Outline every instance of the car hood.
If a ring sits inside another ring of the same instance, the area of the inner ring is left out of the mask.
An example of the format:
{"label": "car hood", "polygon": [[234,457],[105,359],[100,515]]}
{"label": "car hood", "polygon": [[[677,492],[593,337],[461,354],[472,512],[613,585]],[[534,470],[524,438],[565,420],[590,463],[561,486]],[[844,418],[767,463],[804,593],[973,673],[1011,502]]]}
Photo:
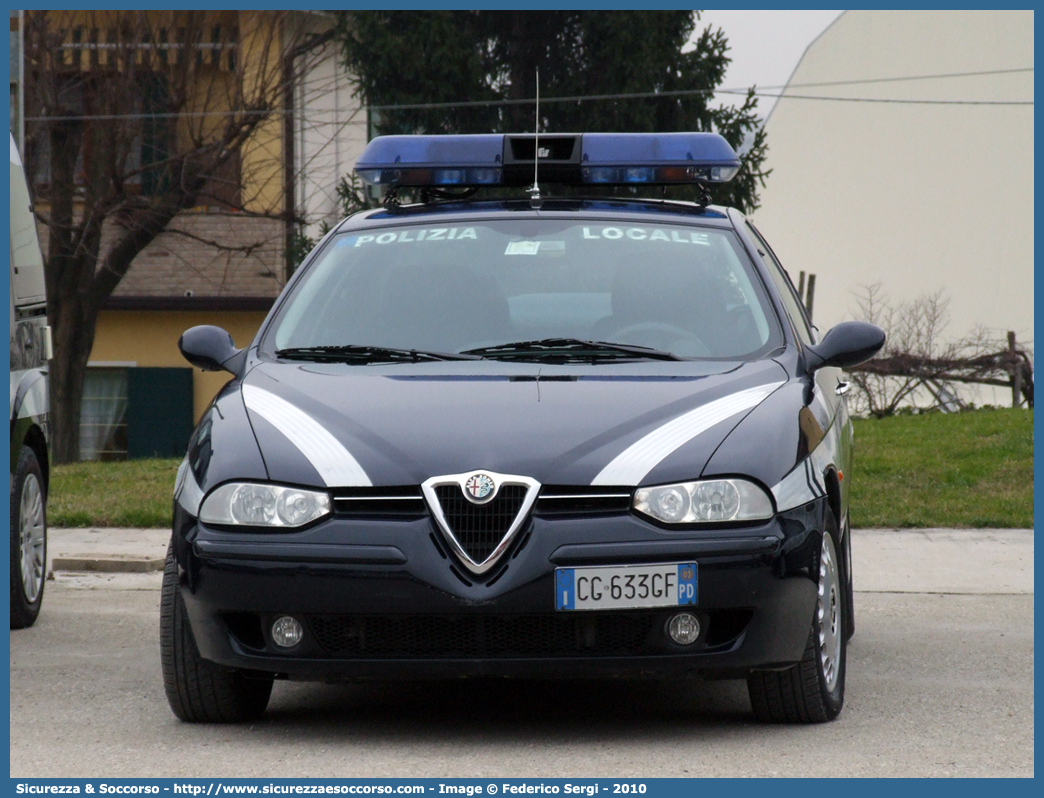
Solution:
{"label": "car hood", "polygon": [[580,368],[485,362],[415,364],[395,367],[367,367],[319,364],[262,363],[251,370],[241,383],[242,397],[271,480],[282,482],[333,487],[417,485],[432,477],[482,470],[530,477],[545,485],[638,485],[696,478],[732,428],[788,379],[783,367],[770,359],[747,363],[705,363],[623,364]]}

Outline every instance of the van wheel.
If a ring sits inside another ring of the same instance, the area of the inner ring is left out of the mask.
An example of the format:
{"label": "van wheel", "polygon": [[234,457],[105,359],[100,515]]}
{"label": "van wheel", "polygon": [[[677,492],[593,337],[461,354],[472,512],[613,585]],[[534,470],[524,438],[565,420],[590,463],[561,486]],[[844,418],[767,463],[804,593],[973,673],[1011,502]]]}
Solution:
{"label": "van wheel", "polygon": [[22,446],[17,466],[11,482],[10,629],[20,629],[32,626],[39,614],[43,598],[46,562],[46,499],[42,470],[34,452],[29,446]]}
{"label": "van wheel", "polygon": [[261,675],[248,677],[243,672],[224,669],[203,659],[199,652],[186,616],[172,543],[167,554],[162,585],[160,615],[161,661],[165,692],[172,711],[179,719],[189,722],[232,723],[254,720],[263,714],[269,701],[273,683],[272,676]]}
{"label": "van wheel", "polygon": [[804,653],[800,662],[786,670],[754,672],[747,678],[748,690],[754,715],[760,721],[781,723],[816,723],[830,721],[837,717],[843,707],[846,663],[847,586],[843,582],[844,573],[837,551],[836,542],[838,534],[836,522],[829,511],[823,538],[819,566],[818,599]]}

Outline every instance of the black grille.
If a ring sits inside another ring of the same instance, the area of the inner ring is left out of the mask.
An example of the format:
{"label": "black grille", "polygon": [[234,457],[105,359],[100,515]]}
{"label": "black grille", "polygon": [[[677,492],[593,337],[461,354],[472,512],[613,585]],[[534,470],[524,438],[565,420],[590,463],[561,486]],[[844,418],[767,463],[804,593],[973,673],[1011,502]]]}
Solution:
{"label": "black grille", "polygon": [[527,487],[519,485],[503,485],[494,499],[486,505],[476,505],[469,501],[458,485],[444,485],[433,488],[441,506],[446,522],[462,548],[475,563],[483,563],[502,540],[517,516],[526,496]]}
{"label": "black grille", "polygon": [[487,616],[312,616],[309,621],[314,636],[329,655],[346,658],[501,658],[562,657],[592,655],[631,655],[640,652],[657,622],[656,613],[585,613],[576,614]]}
{"label": "black grille", "polygon": [[534,508],[535,515],[554,517],[559,516],[581,516],[623,514],[630,512],[633,488],[623,487],[619,488],[605,487],[544,485]]}
{"label": "black grille", "polygon": [[396,519],[412,519],[427,516],[427,509],[417,486],[374,488],[347,488],[337,489],[334,494],[334,510],[337,516],[347,518]]}

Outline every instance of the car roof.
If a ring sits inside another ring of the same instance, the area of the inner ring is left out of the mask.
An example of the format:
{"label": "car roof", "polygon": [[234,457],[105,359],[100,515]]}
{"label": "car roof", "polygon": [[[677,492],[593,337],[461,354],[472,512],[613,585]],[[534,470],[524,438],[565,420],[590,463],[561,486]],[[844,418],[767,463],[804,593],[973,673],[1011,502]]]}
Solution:
{"label": "car roof", "polygon": [[733,226],[726,208],[717,206],[702,207],[694,203],[670,200],[622,199],[545,198],[539,209],[533,208],[528,200],[446,201],[406,205],[363,211],[347,218],[338,226],[337,231],[366,229],[428,217],[451,217],[455,219],[538,218],[571,219],[582,218],[614,218],[649,223],[654,216],[658,221],[729,228]]}

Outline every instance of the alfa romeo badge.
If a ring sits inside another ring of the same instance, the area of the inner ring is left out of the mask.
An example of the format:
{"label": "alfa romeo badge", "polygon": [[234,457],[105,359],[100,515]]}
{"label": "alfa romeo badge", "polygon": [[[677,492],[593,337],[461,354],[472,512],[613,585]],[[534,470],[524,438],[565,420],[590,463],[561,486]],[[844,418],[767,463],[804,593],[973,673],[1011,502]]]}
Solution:
{"label": "alfa romeo badge", "polygon": [[486,474],[482,473],[475,473],[468,477],[464,485],[464,492],[466,497],[474,503],[483,503],[488,500],[491,499],[496,487],[493,478]]}

